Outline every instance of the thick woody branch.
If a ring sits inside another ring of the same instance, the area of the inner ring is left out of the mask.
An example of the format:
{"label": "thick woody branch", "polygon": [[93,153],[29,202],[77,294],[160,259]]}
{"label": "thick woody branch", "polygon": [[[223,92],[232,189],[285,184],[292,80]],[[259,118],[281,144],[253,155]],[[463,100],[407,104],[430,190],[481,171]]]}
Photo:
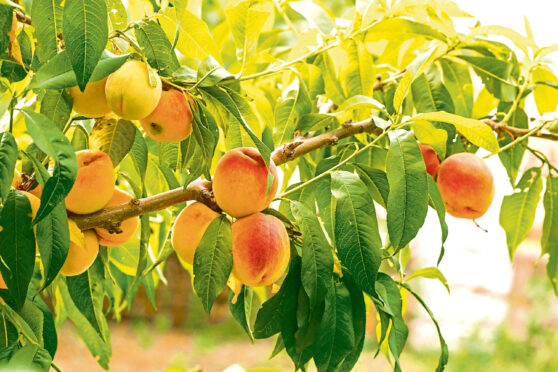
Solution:
{"label": "thick woody branch", "polygon": [[15,10],[16,19],[21,23],[31,25],[32,23],[31,17],[30,17],[19,11]]}
{"label": "thick woody branch", "polygon": [[[70,216],[83,231],[96,227],[102,227],[112,232],[119,233],[121,221],[136,216],[164,209],[179,203],[191,200],[196,200],[202,202],[219,212],[211,191],[211,181],[195,181],[186,187],[172,190],[142,199],[135,199],[126,204],[112,207],[87,215],[74,215]],[[340,127],[329,132],[313,137],[298,137],[293,141],[278,148],[272,154],[272,159],[277,166],[293,160],[321,147],[335,145],[342,139],[361,133],[372,133],[379,134],[382,130],[375,125],[371,118],[357,123],[347,122]],[[499,123],[489,119],[482,120],[497,133],[506,133],[515,138],[526,134],[530,130],[511,127],[504,123]],[[531,136],[535,137],[558,141],[558,134],[536,132]]]}

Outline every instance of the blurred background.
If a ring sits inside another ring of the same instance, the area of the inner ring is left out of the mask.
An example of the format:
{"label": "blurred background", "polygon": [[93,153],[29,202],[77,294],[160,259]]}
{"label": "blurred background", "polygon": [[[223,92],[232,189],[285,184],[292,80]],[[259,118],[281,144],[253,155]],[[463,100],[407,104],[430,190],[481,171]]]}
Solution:
{"label": "blurred background", "polygon": [[[471,221],[447,217],[450,234],[445,246],[446,252],[440,268],[447,278],[451,294],[438,282],[419,279],[413,282],[414,289],[420,293],[437,318],[450,349],[448,371],[535,372],[558,371],[558,302],[546,277],[545,269],[546,261],[539,257],[542,216],[538,216],[529,237],[517,251],[513,263],[509,260],[505,235],[498,222],[498,210],[503,196],[512,192],[505,170],[498,163],[489,161],[497,183],[493,207],[478,221],[480,228]],[[210,317],[206,316],[198,299],[192,294],[191,279],[173,254],[164,269],[170,285],[159,287],[157,294],[158,309],[154,311],[145,295],[140,293],[132,309],[120,323],[111,323],[112,358],[110,363],[112,371],[178,372],[191,370],[240,372],[245,370],[262,371],[290,371],[293,367],[284,351],[269,361],[275,340],[260,340],[252,344],[239,325],[229,315],[225,295],[219,298]],[[557,2],[548,0],[457,0],[458,5],[484,24],[500,24],[524,33],[524,16],[528,18],[538,46],[545,46],[558,42],[556,27]],[[426,313],[409,298],[406,316],[410,330],[410,338],[402,357],[403,371],[434,371],[437,364],[439,349],[436,331]],[[55,361],[63,370],[85,372],[102,371],[75,332],[71,323],[66,322],[59,333],[60,344]],[[424,226],[412,245],[412,259],[408,270],[435,265],[439,254],[440,232],[436,214],[431,210]],[[392,371],[384,356],[374,357],[377,347],[374,315],[368,318],[368,333],[364,351],[355,371]],[[558,164],[558,144],[532,140],[532,145],[547,154],[554,164]],[[342,9],[354,2],[330,0],[324,2],[333,9]],[[526,112],[533,117],[538,116],[533,102],[527,102]],[[524,169],[537,162],[526,157]],[[475,19],[465,20],[465,25],[474,25]]]}

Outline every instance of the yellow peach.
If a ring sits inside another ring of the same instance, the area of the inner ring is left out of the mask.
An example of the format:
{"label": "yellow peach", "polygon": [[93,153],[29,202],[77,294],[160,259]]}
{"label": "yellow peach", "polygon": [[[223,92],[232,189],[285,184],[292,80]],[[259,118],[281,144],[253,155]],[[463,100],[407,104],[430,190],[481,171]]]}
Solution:
{"label": "yellow peach", "polygon": [[78,275],[86,271],[93,263],[96,258],[99,251],[99,242],[97,236],[93,230],[88,230],[82,233],[73,220],[68,220],[70,227],[70,245],[67,257],[60,271],[60,273],[66,276],[73,276]]}
{"label": "yellow peach", "polygon": [[89,82],[83,92],[76,86],[69,88],[69,92],[73,99],[73,110],[80,115],[90,118],[94,118],[101,117],[111,112],[110,108],[108,105],[105,93],[105,86],[108,76],[98,81]]}

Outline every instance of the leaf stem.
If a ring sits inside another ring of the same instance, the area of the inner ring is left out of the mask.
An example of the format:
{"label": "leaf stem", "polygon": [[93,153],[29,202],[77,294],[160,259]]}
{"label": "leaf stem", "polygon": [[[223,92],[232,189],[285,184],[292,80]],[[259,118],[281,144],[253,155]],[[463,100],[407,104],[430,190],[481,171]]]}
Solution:
{"label": "leaf stem", "polygon": [[543,122],[543,123],[534,128],[522,136],[502,147],[496,152],[487,155],[482,158],[486,159],[492,156],[503,152],[516,145],[542,129],[547,123],[548,122]]}

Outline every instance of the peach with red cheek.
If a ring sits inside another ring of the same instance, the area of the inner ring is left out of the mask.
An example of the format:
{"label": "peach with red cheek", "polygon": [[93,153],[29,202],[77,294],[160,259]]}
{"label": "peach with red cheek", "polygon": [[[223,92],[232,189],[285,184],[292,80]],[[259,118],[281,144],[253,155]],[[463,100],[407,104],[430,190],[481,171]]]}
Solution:
{"label": "peach with red cheek", "polygon": [[78,165],[78,170],[77,177],[73,186],[65,200],[66,204],[66,209],[77,214],[88,214],[102,209],[112,198],[114,191],[115,171],[110,157],[105,153],[99,150],[80,150],[76,154]]}
{"label": "peach with red cheek", "polygon": [[456,217],[471,219],[475,219],[481,217],[488,209],[492,202],[494,194],[494,183],[492,174],[490,170],[483,160],[472,154],[468,153],[458,153],[449,157],[442,162],[438,170],[437,177],[437,184],[448,213]]}
{"label": "peach with red cheek", "polygon": [[423,144],[419,144],[422,156],[426,167],[427,173],[434,177],[435,177],[437,171],[440,164],[440,161],[435,151],[431,146]]}
{"label": "peach with red cheek", "polygon": [[257,213],[246,217],[239,219],[232,224],[232,235],[233,275],[244,284],[251,286],[264,286],[271,285],[283,275],[290,259],[290,246],[288,233],[280,220],[273,216]]}
{"label": "peach with red cheek", "polygon": [[255,148],[244,147],[228,151],[219,161],[216,167],[213,180],[213,192],[217,203],[221,209],[233,217],[240,218],[259,212],[268,207],[275,196],[278,186],[277,169],[271,160],[269,168],[273,177],[273,183],[268,192],[268,170],[262,157]]}
{"label": "peach with red cheek", "polygon": [[187,138],[192,132],[192,124],[193,116],[190,108],[190,104],[194,108],[194,101],[191,96],[176,89],[171,89],[167,91],[162,91],[161,97],[157,106],[153,112],[140,121],[143,128],[148,135],[155,140],[161,142],[178,142]]}
{"label": "peach with red cheek", "polygon": [[193,264],[195,251],[201,240],[207,228],[212,221],[220,215],[199,201],[189,205],[181,211],[176,220],[173,228],[172,237],[172,244],[175,251],[182,260],[189,264]]}

